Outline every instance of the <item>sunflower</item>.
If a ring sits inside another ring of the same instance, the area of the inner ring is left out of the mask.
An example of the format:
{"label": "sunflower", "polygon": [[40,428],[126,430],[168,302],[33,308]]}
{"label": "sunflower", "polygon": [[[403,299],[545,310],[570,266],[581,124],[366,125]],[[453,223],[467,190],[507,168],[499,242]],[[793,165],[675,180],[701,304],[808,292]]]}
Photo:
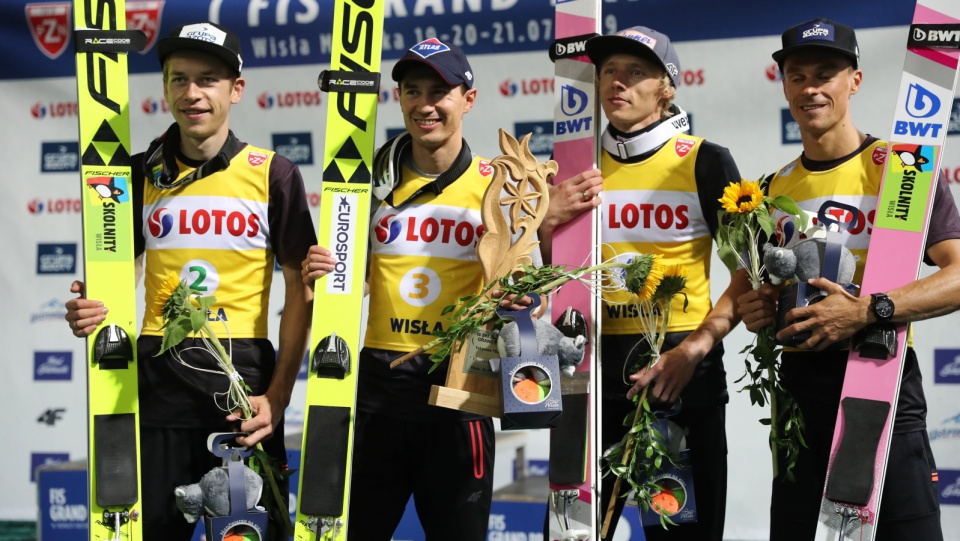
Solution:
{"label": "sunflower", "polygon": [[663,278],[663,274],[664,268],[660,261],[661,256],[657,254],[644,254],[636,257],[625,271],[625,284],[627,289],[631,292],[637,295],[640,301],[646,301],[651,299]]}
{"label": "sunflower", "polygon": [[758,181],[751,181],[743,179],[738,183],[731,182],[724,190],[722,198],[718,200],[722,205],[725,211],[729,213],[738,213],[743,214],[751,212],[757,208],[763,201],[764,197]]}
{"label": "sunflower", "polygon": [[675,265],[665,266],[663,270],[663,276],[653,297],[668,300],[679,294],[685,288],[687,276],[686,267],[676,264]]}
{"label": "sunflower", "polygon": [[154,301],[154,313],[159,316],[164,316],[167,311],[167,305],[181,284],[179,276],[175,273],[170,273],[161,285]]}

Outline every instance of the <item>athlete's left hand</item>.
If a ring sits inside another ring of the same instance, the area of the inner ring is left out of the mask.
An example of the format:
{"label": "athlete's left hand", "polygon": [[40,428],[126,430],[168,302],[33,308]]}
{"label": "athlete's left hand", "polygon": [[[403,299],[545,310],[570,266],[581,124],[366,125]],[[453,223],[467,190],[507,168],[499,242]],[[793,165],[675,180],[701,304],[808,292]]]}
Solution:
{"label": "athlete's left hand", "polygon": [[[500,299],[500,306],[509,310],[521,310],[533,305],[532,299],[528,296],[519,297],[515,294],[506,294],[501,290],[491,290],[490,297],[493,299]],[[536,319],[544,312],[546,304],[546,299],[540,295],[541,304],[539,309],[530,316]]]}
{"label": "athlete's left hand", "polygon": [[692,377],[699,359],[692,359],[677,347],[662,353],[659,360],[655,365],[647,367],[628,377],[636,383],[627,391],[627,398],[631,399],[642,392],[643,388],[652,385],[647,398],[670,404],[675,402]]}
{"label": "athlete's left hand", "polygon": [[[249,396],[254,415],[251,419],[242,420],[242,412],[236,411],[227,417],[227,421],[232,423],[240,420],[238,431],[247,432],[247,436],[237,437],[237,442],[244,446],[251,447],[264,440],[268,439],[273,436],[275,426],[280,422],[284,409],[279,404],[274,407],[266,395]],[[274,419],[274,412],[278,413]]]}
{"label": "athlete's left hand", "polygon": [[785,320],[789,325],[776,334],[778,340],[784,340],[804,331],[811,331],[811,338],[797,346],[802,350],[823,350],[838,341],[848,338],[864,327],[868,321],[869,297],[857,298],[846,292],[843,287],[824,278],[817,278],[809,281],[809,284],[822,290],[828,294],[819,301],[804,307],[797,307],[786,313]]}

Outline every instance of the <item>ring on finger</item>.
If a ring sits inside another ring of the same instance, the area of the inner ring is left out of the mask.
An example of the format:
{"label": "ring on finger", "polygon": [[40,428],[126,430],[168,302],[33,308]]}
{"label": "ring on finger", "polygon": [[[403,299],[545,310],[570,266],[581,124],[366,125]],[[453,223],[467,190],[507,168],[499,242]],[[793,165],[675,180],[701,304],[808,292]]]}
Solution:
{"label": "ring on finger", "polygon": [[582,196],[584,201],[587,201],[591,199],[591,196],[588,191],[586,191],[586,190],[582,192]]}

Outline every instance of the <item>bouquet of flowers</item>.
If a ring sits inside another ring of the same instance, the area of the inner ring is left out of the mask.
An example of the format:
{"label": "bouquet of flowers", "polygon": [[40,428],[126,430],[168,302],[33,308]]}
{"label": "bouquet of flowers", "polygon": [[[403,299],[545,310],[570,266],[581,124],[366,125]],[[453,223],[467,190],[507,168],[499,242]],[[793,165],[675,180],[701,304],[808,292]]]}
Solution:
{"label": "bouquet of flowers", "polygon": [[[801,219],[801,230],[806,229],[807,215],[791,198],[782,195],[774,198],[765,195],[761,181],[742,180],[728,184],[719,200],[723,207],[719,214],[719,228],[717,233],[718,255],[732,272],[743,267],[754,290],[758,290],[764,281],[764,268],[760,251],[761,240],[774,238],[775,223],[772,213],[775,209]],[[770,417],[761,419],[761,424],[770,426],[769,442],[772,454],[774,479],[779,475],[778,450],[783,450],[787,462],[786,475],[791,479],[800,447],[805,445],[803,437],[804,421],[798,406],[780,382],[778,361],[781,350],[775,342],[775,332],[772,326],[767,326],[758,332],[754,343],[740,352],[746,354],[746,373],[737,382],[749,377],[749,382],[741,389],[749,392],[752,403],[762,407],[770,403]]]}
{"label": "bouquet of flowers", "polygon": [[[631,427],[623,441],[605,451],[603,458],[605,473],[615,475],[613,494],[620,495],[622,483],[626,481],[632,490],[634,499],[647,510],[653,507],[658,513],[662,525],[673,524],[663,508],[656,503],[656,497],[664,490],[654,480],[666,461],[675,464],[676,457],[672,456],[666,444],[666,437],[659,429],[660,424],[647,398],[649,387],[645,387],[634,399],[637,405],[635,412],[624,419],[624,425]],[[650,261],[650,269],[643,287],[627,287],[628,291],[634,292],[639,309],[639,321],[640,333],[648,347],[638,364],[629,368],[632,373],[655,365],[659,362],[662,348],[673,312],[673,299],[679,295],[684,296],[683,309],[687,307],[686,294],[682,292],[686,285],[686,274],[681,266],[663,267],[657,254],[638,257]],[[616,503],[615,499],[610,500],[600,535],[606,536]]]}
{"label": "bouquet of flowers", "polygon": [[[228,391],[215,394],[214,398],[223,410],[228,413],[238,410],[242,411],[244,419],[252,418],[254,414],[248,397],[251,390],[245,383],[233,364],[228,350],[224,348],[210,324],[208,314],[216,301],[215,297],[201,295],[199,291],[191,288],[175,274],[170,274],[163,283],[154,302],[154,310],[164,320],[161,348],[157,356],[167,352],[178,362],[194,370],[223,374],[229,381]],[[251,458],[251,469],[258,471],[271,489],[264,494],[265,506],[278,525],[283,525],[292,536],[292,527],[287,509],[279,490],[278,481],[290,475],[292,471],[281,472],[276,470],[269,456],[263,449],[261,444],[257,443]],[[198,350],[215,360],[218,370],[212,370],[191,365],[182,357],[181,352],[186,350]],[[200,345],[182,349],[177,348],[187,337],[199,340]],[[225,330],[227,322],[221,322]],[[229,345],[229,330],[227,341]]]}

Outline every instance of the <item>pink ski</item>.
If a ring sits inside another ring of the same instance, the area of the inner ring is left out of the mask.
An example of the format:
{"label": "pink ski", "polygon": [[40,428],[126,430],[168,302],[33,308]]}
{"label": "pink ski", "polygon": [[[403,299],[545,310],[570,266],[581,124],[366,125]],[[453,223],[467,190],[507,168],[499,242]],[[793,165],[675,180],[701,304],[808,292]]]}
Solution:
{"label": "pink ski", "polygon": [[[571,281],[552,297],[552,317],[557,327],[586,325],[588,340],[584,360],[572,377],[563,376],[563,412],[559,426],[550,432],[550,499],[548,505],[549,540],[593,540],[598,538],[598,499],[596,467],[599,410],[598,371],[600,299],[583,284]],[[562,182],[597,165],[597,135],[599,128],[599,111],[595,88],[595,67],[585,55],[585,41],[600,31],[600,0],[556,0],[555,39],[550,55],[555,62],[554,157],[560,167],[553,183]],[[552,264],[573,267],[594,265],[599,260],[600,238],[599,210],[594,209],[561,226],[553,235]]]}

